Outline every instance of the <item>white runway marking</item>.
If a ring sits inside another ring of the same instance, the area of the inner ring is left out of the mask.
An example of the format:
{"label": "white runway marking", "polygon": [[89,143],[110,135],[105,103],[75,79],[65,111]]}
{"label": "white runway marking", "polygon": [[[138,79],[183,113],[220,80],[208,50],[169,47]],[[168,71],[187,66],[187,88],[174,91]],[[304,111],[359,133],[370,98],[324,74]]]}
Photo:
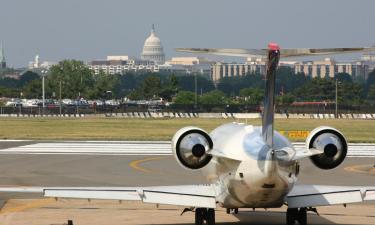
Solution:
{"label": "white runway marking", "polygon": [[[62,141],[60,142],[38,143],[20,146],[0,150],[0,154],[19,154],[64,155],[172,155],[171,143],[167,141],[89,141]],[[349,144],[348,157],[375,157],[375,144],[354,144]],[[297,150],[301,150],[306,147],[304,143],[293,143]]]}

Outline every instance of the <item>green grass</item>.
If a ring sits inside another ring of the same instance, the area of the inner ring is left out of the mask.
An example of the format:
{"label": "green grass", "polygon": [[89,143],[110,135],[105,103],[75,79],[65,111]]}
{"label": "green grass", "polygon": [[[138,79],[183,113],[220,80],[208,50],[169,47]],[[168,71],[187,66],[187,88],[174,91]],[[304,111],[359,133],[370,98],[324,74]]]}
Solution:
{"label": "green grass", "polygon": [[[198,126],[208,131],[212,130],[221,124],[236,121],[229,119],[132,119],[110,118],[90,118],[85,118],[70,119],[50,118],[0,118],[0,139],[32,139],[55,140],[135,140],[170,140],[174,133],[180,128],[187,126]],[[285,131],[296,130],[311,130],[316,127],[323,125],[332,126],[342,131],[350,142],[375,142],[375,120],[323,120],[301,119],[276,119],[276,129]],[[241,119],[240,122],[246,122],[249,124],[261,125],[260,119],[249,119],[246,121]],[[293,141],[305,141],[302,139],[290,139]]]}

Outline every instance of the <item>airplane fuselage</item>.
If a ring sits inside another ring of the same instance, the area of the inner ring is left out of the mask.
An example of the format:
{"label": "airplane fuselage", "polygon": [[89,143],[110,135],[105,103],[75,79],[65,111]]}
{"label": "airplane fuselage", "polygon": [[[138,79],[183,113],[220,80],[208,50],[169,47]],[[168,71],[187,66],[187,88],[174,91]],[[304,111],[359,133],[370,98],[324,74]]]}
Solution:
{"label": "airplane fuselage", "polygon": [[203,174],[205,175],[209,182],[216,184],[217,197],[219,205],[226,208],[267,208],[280,207],[285,201],[285,197],[291,190],[297,179],[299,164],[293,160],[289,160],[295,151],[291,143],[279,133],[275,132],[274,137],[274,149],[288,149],[283,152],[285,160],[281,160],[275,155],[280,153],[273,150],[263,141],[261,127],[235,123],[231,123],[220,126],[211,132],[210,136],[215,144],[212,153],[217,150],[216,155],[220,154],[227,157],[213,157],[210,163],[202,169]]}

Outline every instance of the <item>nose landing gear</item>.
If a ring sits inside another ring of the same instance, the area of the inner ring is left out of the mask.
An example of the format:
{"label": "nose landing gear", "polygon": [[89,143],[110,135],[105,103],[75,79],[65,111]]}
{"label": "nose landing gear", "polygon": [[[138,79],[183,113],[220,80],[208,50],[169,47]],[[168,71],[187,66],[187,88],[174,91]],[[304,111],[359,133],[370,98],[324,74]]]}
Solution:
{"label": "nose landing gear", "polygon": [[215,225],[215,210],[210,208],[209,209],[203,208],[196,208],[195,211],[195,225],[203,225],[205,221],[207,225]]}
{"label": "nose landing gear", "polygon": [[299,225],[307,225],[307,209],[305,208],[299,208],[301,209],[295,208],[288,208],[287,210],[287,214],[286,218],[287,222],[287,225],[295,225],[295,222],[298,222]]}

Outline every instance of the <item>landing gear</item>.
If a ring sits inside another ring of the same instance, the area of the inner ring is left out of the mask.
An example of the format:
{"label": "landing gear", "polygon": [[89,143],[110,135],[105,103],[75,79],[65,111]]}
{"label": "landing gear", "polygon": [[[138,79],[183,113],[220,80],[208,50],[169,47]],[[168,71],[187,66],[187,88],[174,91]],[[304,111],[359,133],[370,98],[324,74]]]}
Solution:
{"label": "landing gear", "polygon": [[214,209],[208,208],[210,209],[202,208],[196,208],[195,211],[195,225],[203,225],[205,220],[207,225],[215,225],[215,213]]}
{"label": "landing gear", "polygon": [[234,209],[230,208],[227,208],[226,211],[227,214],[238,214],[238,208],[232,208]]}
{"label": "landing gear", "polygon": [[297,221],[299,225],[307,225],[307,209],[305,208],[299,208],[301,209],[295,208],[288,208],[287,210],[287,214],[286,218],[287,222],[287,225],[295,225]]}

